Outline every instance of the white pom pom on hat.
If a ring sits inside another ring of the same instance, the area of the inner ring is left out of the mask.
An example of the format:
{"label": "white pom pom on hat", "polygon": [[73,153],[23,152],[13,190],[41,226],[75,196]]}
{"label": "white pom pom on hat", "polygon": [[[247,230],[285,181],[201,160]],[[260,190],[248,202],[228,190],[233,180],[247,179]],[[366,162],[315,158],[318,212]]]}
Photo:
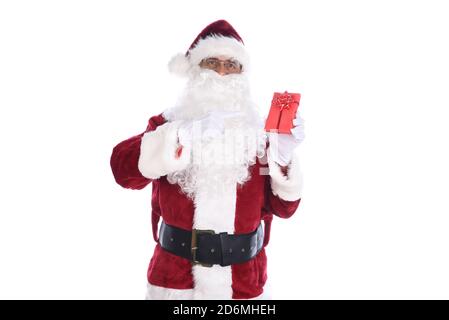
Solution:
{"label": "white pom pom on hat", "polygon": [[168,65],[170,73],[180,76],[182,76],[186,75],[191,66],[188,59],[185,54],[181,53],[178,54],[172,57]]}

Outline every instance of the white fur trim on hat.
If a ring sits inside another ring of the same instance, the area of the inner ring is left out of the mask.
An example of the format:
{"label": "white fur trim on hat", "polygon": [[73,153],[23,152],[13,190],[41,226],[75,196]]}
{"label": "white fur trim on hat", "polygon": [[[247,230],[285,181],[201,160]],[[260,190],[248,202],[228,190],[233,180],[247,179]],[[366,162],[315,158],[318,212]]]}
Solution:
{"label": "white fur trim on hat", "polygon": [[196,46],[189,51],[190,61],[191,65],[198,65],[202,59],[209,57],[224,56],[238,60],[243,65],[243,69],[246,70],[249,64],[249,57],[247,53],[243,44],[239,41],[234,38],[230,37],[226,37],[218,35],[212,35],[200,40],[199,40]]}
{"label": "white fur trim on hat", "polygon": [[210,57],[224,56],[235,59],[241,63],[243,67],[242,71],[245,72],[249,70],[249,56],[243,44],[234,38],[217,35],[212,35],[200,40],[199,40],[195,47],[190,50],[188,57],[181,53],[174,56],[169,63],[169,71],[174,74],[181,76],[186,76],[191,67],[197,65],[204,59]]}
{"label": "white fur trim on hat", "polygon": [[271,178],[271,188],[274,195],[276,195],[282,199],[288,201],[295,201],[301,198],[302,192],[303,181],[302,174],[300,168],[298,156],[294,154],[291,162],[288,166],[287,176],[284,176],[279,165],[272,160],[268,160],[269,169],[269,173]]}
{"label": "white fur trim on hat", "polygon": [[148,132],[144,134],[141,141],[139,161],[138,162],[138,168],[144,177],[151,179],[156,179],[169,173],[184,169],[190,162],[190,149],[186,146],[182,151],[181,156],[177,159],[175,157],[178,146],[178,139],[177,130],[182,121],[175,121],[171,122],[168,122],[156,128],[156,130]]}

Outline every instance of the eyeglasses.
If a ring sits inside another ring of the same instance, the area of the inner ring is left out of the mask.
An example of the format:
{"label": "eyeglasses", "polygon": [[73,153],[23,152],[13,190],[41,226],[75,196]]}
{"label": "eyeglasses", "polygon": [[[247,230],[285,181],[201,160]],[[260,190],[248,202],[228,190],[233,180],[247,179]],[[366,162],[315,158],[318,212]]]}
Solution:
{"label": "eyeglasses", "polygon": [[216,58],[206,58],[201,61],[200,64],[201,67],[213,70],[217,71],[216,70],[221,66],[219,65],[223,64],[225,71],[229,73],[238,73],[242,70],[242,66],[238,61],[234,60],[220,60]]}

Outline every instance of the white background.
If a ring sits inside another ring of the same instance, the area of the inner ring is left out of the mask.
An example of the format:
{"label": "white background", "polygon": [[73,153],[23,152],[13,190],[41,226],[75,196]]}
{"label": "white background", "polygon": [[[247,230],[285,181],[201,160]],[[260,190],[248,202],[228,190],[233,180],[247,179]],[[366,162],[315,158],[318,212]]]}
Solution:
{"label": "white background", "polygon": [[269,276],[274,298],[343,299],[449,298],[448,114],[449,104],[449,12],[446,1],[163,1],[6,1],[0,1],[0,189],[0,298],[143,299],[145,290],[146,271],[153,248],[150,225],[150,187],[140,191],[125,190],[115,184],[109,166],[110,153],[115,144],[145,129],[147,119],[173,104],[182,84],[168,74],[166,64],[172,55],[185,51],[201,29],[214,20],[224,18],[231,22],[244,39],[253,61],[253,93],[262,113],[266,114],[273,91],[288,90],[302,93],[301,109],[305,119],[306,139],[300,148],[305,184],[303,200],[295,216],[288,220],[276,219],[273,224],[272,239],[268,249]]}

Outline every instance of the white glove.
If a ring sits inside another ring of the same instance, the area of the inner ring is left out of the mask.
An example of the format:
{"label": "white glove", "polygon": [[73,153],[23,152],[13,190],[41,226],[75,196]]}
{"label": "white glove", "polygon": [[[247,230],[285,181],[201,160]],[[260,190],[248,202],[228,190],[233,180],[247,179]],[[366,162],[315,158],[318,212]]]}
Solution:
{"label": "white glove", "polygon": [[192,146],[193,135],[199,135],[202,141],[207,141],[216,137],[223,134],[225,128],[224,123],[225,119],[237,116],[243,113],[234,111],[233,112],[225,111],[215,111],[209,113],[204,117],[194,121],[187,121],[180,126],[178,130],[179,143],[184,146]]}
{"label": "white glove", "polygon": [[304,120],[297,114],[295,119],[293,119],[293,123],[294,127],[290,130],[292,134],[272,133],[268,133],[269,140],[270,146],[268,151],[268,155],[270,159],[282,166],[287,166],[292,159],[293,153],[296,147],[303,141],[305,137],[304,130]]}

